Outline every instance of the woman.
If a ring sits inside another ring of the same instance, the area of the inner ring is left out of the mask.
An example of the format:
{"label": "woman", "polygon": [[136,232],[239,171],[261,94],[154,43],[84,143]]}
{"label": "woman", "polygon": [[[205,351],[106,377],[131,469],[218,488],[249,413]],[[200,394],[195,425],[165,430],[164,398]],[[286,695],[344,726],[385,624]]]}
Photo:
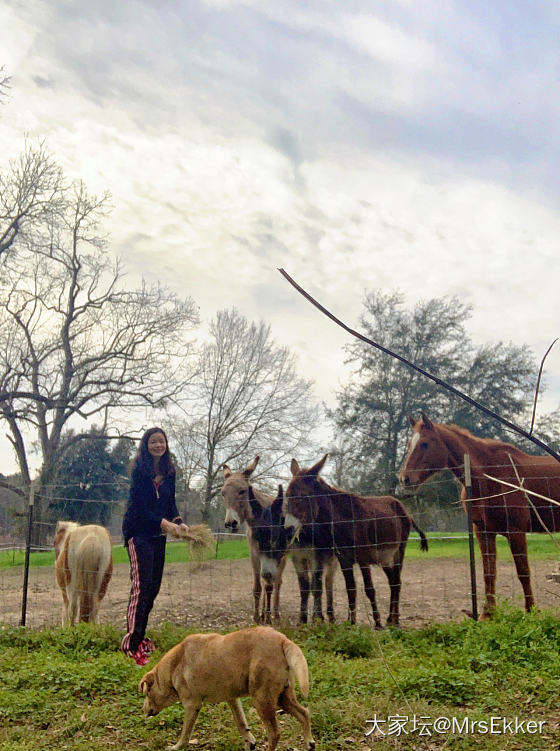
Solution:
{"label": "woman", "polygon": [[148,662],[150,654],[155,648],[151,640],[145,638],[148,617],[160,588],[165,556],[166,533],[178,537],[187,537],[188,530],[178,513],[175,500],[175,469],[171,459],[166,435],[162,429],[155,427],[146,431],[141,440],[138,451],[132,463],[131,483],[127,508],[124,516],[122,530],[131,565],[131,589],[127,615],[127,632],[121,643],[121,650],[142,666]]}

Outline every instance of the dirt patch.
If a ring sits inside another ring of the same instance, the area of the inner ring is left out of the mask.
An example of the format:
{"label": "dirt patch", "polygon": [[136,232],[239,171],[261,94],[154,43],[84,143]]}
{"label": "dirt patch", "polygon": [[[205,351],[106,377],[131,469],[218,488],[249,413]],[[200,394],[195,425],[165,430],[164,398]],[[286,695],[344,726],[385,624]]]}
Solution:
{"label": "dirt patch", "polygon": [[[249,559],[225,561],[210,561],[202,564],[178,563],[166,565],[162,587],[150,617],[150,625],[156,625],[164,621],[207,629],[249,625],[252,621],[252,577]],[[404,564],[401,603],[401,626],[406,627],[421,627],[436,621],[462,620],[465,616],[462,609],[471,609],[470,576],[467,561],[452,559],[428,559]],[[63,601],[55,582],[53,567],[39,567],[30,569],[26,624],[34,628],[60,625]],[[130,582],[128,564],[118,564],[115,568],[107,596],[101,606],[100,621],[113,624],[124,631]],[[23,571],[19,568],[0,570],[0,624],[15,625],[20,624],[22,601]],[[560,584],[546,580],[546,576],[557,566],[552,561],[535,561],[531,563],[534,593],[539,607],[557,609],[560,616]],[[299,611],[299,592],[293,567],[289,562],[285,571],[281,595],[281,617],[293,624],[297,623]],[[498,596],[509,600],[516,606],[522,607],[521,588],[512,563],[498,561]],[[379,607],[383,621],[387,618],[389,592],[386,578],[380,568],[374,567],[373,573]],[[347,603],[343,577],[339,570],[335,580],[335,612],[338,623],[346,619]],[[365,597],[360,574],[356,571],[358,587],[358,621],[364,624],[371,623],[369,603]],[[482,601],[482,572],[479,566],[477,573],[480,609]]]}

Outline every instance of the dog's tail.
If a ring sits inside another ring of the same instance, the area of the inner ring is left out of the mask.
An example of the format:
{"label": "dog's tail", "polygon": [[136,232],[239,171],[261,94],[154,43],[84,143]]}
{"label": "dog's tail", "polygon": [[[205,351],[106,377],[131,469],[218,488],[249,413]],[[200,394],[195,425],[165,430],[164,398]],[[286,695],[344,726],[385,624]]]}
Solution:
{"label": "dog's tail", "polygon": [[287,639],[283,644],[283,649],[289,668],[289,678],[290,682],[294,683],[294,677],[300,685],[302,694],[306,698],[309,691],[309,677],[307,661],[300,647],[290,640]]}

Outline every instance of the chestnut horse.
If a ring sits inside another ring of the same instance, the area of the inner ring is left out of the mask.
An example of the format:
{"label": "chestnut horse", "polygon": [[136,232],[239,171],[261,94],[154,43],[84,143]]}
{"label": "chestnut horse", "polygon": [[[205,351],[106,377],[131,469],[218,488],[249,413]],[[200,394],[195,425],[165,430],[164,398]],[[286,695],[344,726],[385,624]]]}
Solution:
{"label": "chestnut horse", "polygon": [[[313,619],[322,620],[322,578],[316,579],[316,571],[322,571],[324,563],[328,620],[334,622],[333,586],[336,561],[331,553],[326,560],[321,559],[320,566],[316,563],[314,551],[297,546],[286,550],[286,537],[274,541],[274,555],[266,541],[270,541],[272,533],[276,537],[277,530],[282,504],[279,500],[281,489],[276,499],[262,492],[250,484],[250,478],[258,463],[259,455],[242,471],[232,472],[227,465],[222,466],[224,482],[221,490],[225,505],[225,526],[235,531],[243,522],[247,524],[247,536],[253,573],[253,617],[255,622],[271,623],[271,599],[273,595],[273,614],[275,619],[279,620],[279,597],[282,578],[288,554],[290,554],[297,574],[300,591],[300,623],[307,623],[309,592],[314,592]],[[261,576],[264,582],[265,591],[261,610],[260,603],[262,590]],[[285,549],[279,555],[281,545]],[[310,582],[310,570],[314,574]],[[266,515],[261,512],[269,510]]]}
{"label": "chestnut horse", "polygon": [[329,485],[319,475],[326,461],[328,454],[310,468],[302,469],[294,458],[291,463],[292,478],[286,492],[285,513],[285,527],[294,529],[294,538],[306,536],[314,547],[325,555],[331,550],[339,560],[345,581],[349,606],[349,620],[353,625],[356,621],[356,587],[353,570],[354,562],[359,565],[364,583],[365,592],[371,604],[375,628],[381,628],[381,620],[377,607],[371,575],[370,564],[381,565],[390,584],[390,609],[387,625],[399,625],[399,603],[401,584],[401,570],[411,525],[419,532],[421,549],[428,550],[425,536],[399,500],[390,496],[378,497],[357,495]]}
{"label": "chestnut horse", "polygon": [[[500,440],[478,438],[465,429],[452,425],[432,423],[425,414],[418,421],[410,417],[413,433],[407,456],[399,476],[402,492],[413,495],[421,484],[446,467],[463,483],[464,479],[464,454],[470,455],[472,491],[472,518],[482,557],[485,587],[485,601],[481,619],[487,619],[495,608],[496,560],[496,534],[503,534],[508,541],[525,598],[525,608],[528,612],[535,604],[531,585],[526,538],[526,532],[560,532],[560,507],[546,500],[512,488],[490,479],[486,475],[558,501],[560,500],[560,463],[550,457],[529,455],[512,445]],[[465,507],[466,492],[463,486],[462,499]]]}

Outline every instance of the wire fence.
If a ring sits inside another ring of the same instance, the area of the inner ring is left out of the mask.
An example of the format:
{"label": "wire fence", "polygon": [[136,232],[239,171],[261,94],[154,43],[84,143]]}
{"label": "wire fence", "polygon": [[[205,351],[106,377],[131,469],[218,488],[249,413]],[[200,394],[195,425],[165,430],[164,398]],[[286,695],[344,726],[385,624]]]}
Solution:
{"label": "wire fence", "polygon": [[[253,619],[253,575],[245,534],[224,533],[223,528],[214,530],[216,545],[202,561],[192,560],[184,542],[169,542],[163,583],[149,622],[153,625],[168,620],[180,624],[208,628],[219,628],[248,625]],[[401,625],[418,627],[434,622],[459,619],[476,609],[472,594],[478,592],[479,603],[483,600],[484,592],[480,549],[474,542],[470,553],[467,518],[457,499],[449,502],[456,514],[456,533],[438,532],[437,507],[409,498],[405,505],[419,527],[427,532],[430,548],[427,553],[419,553],[419,537],[415,532],[410,536],[402,569]],[[0,527],[0,624],[12,626],[22,623],[34,628],[50,627],[61,624],[63,611],[61,593],[55,579],[53,541],[57,518],[35,520],[30,513],[26,527],[21,523],[25,517],[19,516],[19,527]],[[65,515],[65,509],[76,508],[76,504],[107,503],[111,509],[109,526],[113,542],[114,571],[98,619],[124,629],[130,585],[128,560],[121,544],[120,529],[126,501],[122,498],[99,500],[64,496],[62,487],[49,497],[56,500],[61,520]],[[556,609],[560,608],[560,589],[557,582],[549,578],[558,568],[559,526],[553,513],[548,520],[551,534],[529,534],[529,555],[533,588],[538,606]],[[522,590],[514,562],[502,537],[498,549],[497,572],[497,596],[523,608]],[[280,598],[280,618],[296,623],[300,614],[300,591],[294,567],[289,562],[284,572]],[[334,579],[334,614],[337,621],[344,621],[349,613],[344,573],[337,567]],[[384,621],[389,613],[390,586],[381,568],[374,566],[372,572],[378,607]],[[373,625],[372,611],[361,581],[357,585],[357,622]],[[31,545],[32,532],[42,527],[43,545]],[[487,502],[495,509],[496,498]],[[507,534],[511,531],[506,527],[498,533]],[[515,508],[528,509],[524,502]],[[331,502],[338,502],[336,492]],[[487,467],[489,474],[497,468]],[[356,538],[354,546],[362,544]],[[479,506],[485,502],[475,499]]]}

